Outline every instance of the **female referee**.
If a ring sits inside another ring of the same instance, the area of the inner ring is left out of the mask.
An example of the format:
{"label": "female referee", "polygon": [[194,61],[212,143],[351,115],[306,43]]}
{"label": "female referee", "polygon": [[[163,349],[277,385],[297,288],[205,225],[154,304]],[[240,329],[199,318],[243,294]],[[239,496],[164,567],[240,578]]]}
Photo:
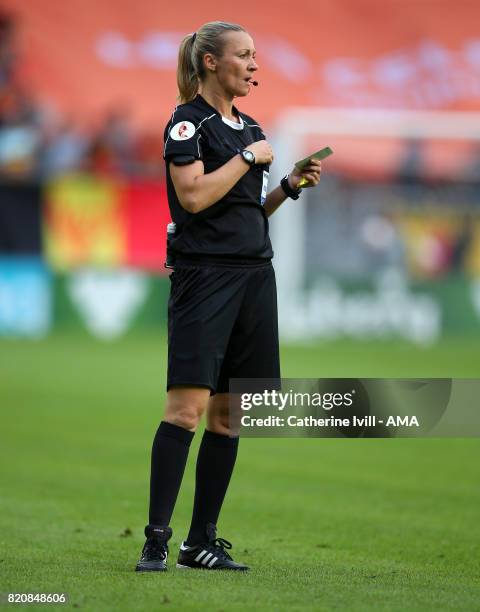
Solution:
{"label": "female referee", "polygon": [[216,536],[216,525],[236,460],[239,437],[229,436],[229,378],[280,378],[275,275],[271,262],[273,253],[269,236],[268,217],[289,197],[297,200],[300,192],[297,186],[303,175],[313,187],[320,181],[321,162],[314,161],[301,172],[294,168],[267,196],[268,171],[274,157],[272,149],[256,121],[236,108],[232,101],[249,93],[257,66],[253,41],[241,25],[212,21],[184,38],[179,49],[177,76],[180,101],[165,129],[165,158],[169,207],[176,231],[171,243],[175,259],[169,303],[167,401],[165,416],[154,437],[151,461],[149,524],[145,528],[146,541],[136,571],[161,571],[167,568],[168,541],[173,533],[169,525],[186,464],[190,444],[202,415],[206,410],[207,420],[197,459],[193,515],[187,539],[180,546],[177,567],[186,568],[248,570],[247,566],[234,561],[227,551],[232,544]]}

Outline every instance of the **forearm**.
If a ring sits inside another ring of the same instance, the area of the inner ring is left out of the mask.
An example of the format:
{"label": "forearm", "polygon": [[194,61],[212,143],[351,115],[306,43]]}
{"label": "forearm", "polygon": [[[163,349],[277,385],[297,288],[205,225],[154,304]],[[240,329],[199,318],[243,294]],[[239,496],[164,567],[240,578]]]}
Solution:
{"label": "forearm", "polygon": [[264,205],[265,211],[268,217],[272,215],[280,206],[287,198],[287,197],[280,185],[279,185],[267,195]]}
{"label": "forearm", "polygon": [[192,212],[199,212],[209,207],[217,202],[226,195],[243,176],[248,172],[249,168],[240,155],[236,155],[223,165],[213,172],[199,175],[194,179],[192,189],[193,208]]}

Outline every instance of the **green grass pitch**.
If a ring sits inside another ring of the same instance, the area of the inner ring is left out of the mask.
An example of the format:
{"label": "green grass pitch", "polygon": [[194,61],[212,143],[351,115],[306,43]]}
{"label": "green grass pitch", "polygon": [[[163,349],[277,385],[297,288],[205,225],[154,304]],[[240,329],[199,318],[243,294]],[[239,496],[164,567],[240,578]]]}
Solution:
{"label": "green grass pitch", "polygon": [[[343,439],[242,439],[237,466],[219,524],[219,536],[234,541],[233,557],[252,565],[248,574],[175,570],[174,563],[179,542],[186,534],[192,506],[194,461],[200,436],[196,435],[172,524],[171,569],[167,574],[135,574],[133,570],[144,541],[151,441],[163,411],[166,349],[162,334],[133,335],[108,345],[79,334],[56,335],[37,342],[2,341],[0,345],[1,460],[0,525],[0,592],[64,592],[70,596],[68,606],[48,606],[55,609],[108,610],[386,610],[391,611],[480,610],[480,439],[351,440]],[[480,377],[477,343],[452,340],[424,350],[400,343],[360,344],[344,343],[282,349],[283,376],[296,377],[353,376],[435,376]]]}

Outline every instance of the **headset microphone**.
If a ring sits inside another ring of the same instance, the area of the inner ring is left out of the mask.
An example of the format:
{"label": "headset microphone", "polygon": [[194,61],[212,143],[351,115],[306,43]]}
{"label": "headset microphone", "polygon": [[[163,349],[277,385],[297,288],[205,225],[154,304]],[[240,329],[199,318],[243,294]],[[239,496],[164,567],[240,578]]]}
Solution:
{"label": "headset microphone", "polygon": [[256,81],[254,80],[250,82],[252,83],[252,85],[256,87],[260,84]]}

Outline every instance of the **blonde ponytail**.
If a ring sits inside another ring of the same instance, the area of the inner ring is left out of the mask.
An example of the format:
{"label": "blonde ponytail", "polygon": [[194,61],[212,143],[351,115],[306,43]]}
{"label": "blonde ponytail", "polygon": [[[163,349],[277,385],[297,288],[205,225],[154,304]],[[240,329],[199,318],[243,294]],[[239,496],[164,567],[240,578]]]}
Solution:
{"label": "blonde ponytail", "polygon": [[194,99],[198,91],[199,82],[196,70],[192,60],[194,43],[196,36],[195,34],[188,34],[181,42],[178,55],[177,80],[179,95],[179,103],[185,103]]}

